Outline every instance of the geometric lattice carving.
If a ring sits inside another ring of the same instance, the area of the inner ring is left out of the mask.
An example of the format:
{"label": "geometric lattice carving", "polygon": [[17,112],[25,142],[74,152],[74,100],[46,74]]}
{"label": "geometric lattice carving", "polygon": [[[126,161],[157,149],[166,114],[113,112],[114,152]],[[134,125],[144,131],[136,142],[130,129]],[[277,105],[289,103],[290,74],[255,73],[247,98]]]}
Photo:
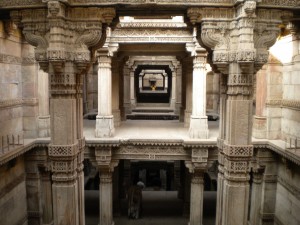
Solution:
{"label": "geometric lattice carving", "polygon": [[250,169],[249,162],[247,161],[232,161],[225,159],[224,164],[225,170],[229,172],[238,173],[246,173],[250,171]]}
{"label": "geometric lattice carving", "polygon": [[75,156],[78,152],[78,143],[77,143],[73,145],[53,145],[49,144],[49,156],[54,157],[66,157]]}
{"label": "geometric lattice carving", "polygon": [[253,145],[232,145],[224,144],[223,149],[225,155],[232,157],[251,157],[253,154]]}
{"label": "geometric lattice carving", "polygon": [[52,161],[52,172],[63,173],[73,172],[77,167],[77,159],[75,159],[71,161]]}

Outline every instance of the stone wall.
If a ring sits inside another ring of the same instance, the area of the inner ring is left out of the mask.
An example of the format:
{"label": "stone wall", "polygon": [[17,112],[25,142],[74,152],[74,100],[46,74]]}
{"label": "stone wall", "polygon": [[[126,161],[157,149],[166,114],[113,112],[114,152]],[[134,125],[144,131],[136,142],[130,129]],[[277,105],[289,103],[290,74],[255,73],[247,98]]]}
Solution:
{"label": "stone wall", "polygon": [[0,74],[0,145],[0,149],[8,150],[7,143],[17,142],[18,139],[21,143],[23,138],[36,138],[38,134],[38,124],[37,122],[39,113],[38,104],[38,68],[34,58],[34,48],[25,42],[23,42],[22,35],[15,25],[8,21],[0,21]]}
{"label": "stone wall", "polygon": [[23,136],[23,118],[22,120],[23,113],[22,104],[23,106],[22,91],[23,89],[21,72],[22,68],[21,47],[21,40],[19,31],[15,29],[8,30],[4,27],[8,25],[1,21],[0,20],[0,69],[0,123],[0,149],[4,149],[7,150],[5,146],[7,146],[7,136],[9,136],[11,142],[12,137]]}
{"label": "stone wall", "polygon": [[27,206],[26,195],[25,174],[24,161],[23,157],[20,157],[15,160],[13,160],[4,165],[0,166],[0,210],[1,214],[0,219],[0,224],[7,225],[5,224],[14,225],[23,225],[27,224]]}
{"label": "stone wall", "polygon": [[300,167],[290,162],[284,162],[279,163],[278,168],[278,179],[276,196],[275,225],[296,225],[300,224],[300,214],[299,216],[300,208]]}
{"label": "stone wall", "polygon": [[[300,56],[296,48],[296,55],[293,56],[291,63],[286,63],[283,68],[283,91],[282,112],[283,116],[282,121],[282,135],[283,139],[286,139],[300,137]],[[300,40],[293,40],[290,38],[285,42],[294,48],[300,43]]]}

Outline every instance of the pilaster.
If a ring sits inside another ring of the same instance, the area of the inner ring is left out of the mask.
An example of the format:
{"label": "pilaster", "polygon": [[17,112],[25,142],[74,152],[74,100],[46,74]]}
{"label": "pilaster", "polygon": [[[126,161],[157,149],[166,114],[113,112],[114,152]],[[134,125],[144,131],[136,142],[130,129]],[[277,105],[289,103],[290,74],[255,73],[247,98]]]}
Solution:
{"label": "pilaster", "polygon": [[205,67],[206,63],[206,54],[203,52],[197,54],[194,59],[193,64],[193,86],[192,91],[193,89],[192,98],[192,116],[191,114],[189,133],[190,138],[194,138],[207,139],[208,137],[208,126],[206,112],[206,71]]}

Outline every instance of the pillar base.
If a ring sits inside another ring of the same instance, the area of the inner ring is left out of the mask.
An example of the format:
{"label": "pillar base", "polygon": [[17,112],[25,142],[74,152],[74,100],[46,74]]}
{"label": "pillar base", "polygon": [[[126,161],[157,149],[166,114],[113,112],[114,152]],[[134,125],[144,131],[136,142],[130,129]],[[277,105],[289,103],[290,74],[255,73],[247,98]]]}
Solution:
{"label": "pillar base", "polygon": [[114,125],[115,127],[119,127],[121,122],[121,114],[120,110],[113,110],[112,114],[113,112],[114,121]]}
{"label": "pillar base", "polygon": [[115,131],[114,124],[114,118],[111,114],[111,116],[101,116],[97,115],[96,119],[96,123],[95,136],[101,138],[105,137],[109,137],[113,136]]}
{"label": "pillar base", "polygon": [[136,99],[132,99],[130,100],[131,106],[131,108],[135,108],[136,106]]}
{"label": "pillar base", "polygon": [[49,137],[50,137],[50,115],[45,115],[47,116],[39,116],[38,119],[38,135],[40,138]]}
{"label": "pillar base", "polygon": [[200,117],[195,116],[191,116],[190,120],[190,124],[189,133],[190,138],[199,139],[207,139],[209,134],[208,127],[207,116],[198,116]]}

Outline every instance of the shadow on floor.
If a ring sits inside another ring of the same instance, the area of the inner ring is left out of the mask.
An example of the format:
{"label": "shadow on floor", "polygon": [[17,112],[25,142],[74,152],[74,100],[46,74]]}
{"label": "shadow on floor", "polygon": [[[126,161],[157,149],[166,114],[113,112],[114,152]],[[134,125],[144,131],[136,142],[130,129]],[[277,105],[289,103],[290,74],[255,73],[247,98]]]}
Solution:
{"label": "shadow on floor", "polygon": [[[120,207],[120,216],[114,216],[115,225],[183,225],[187,225],[189,220],[188,218],[182,215],[183,209],[183,201],[177,198],[177,192],[173,191],[143,191],[143,214],[141,219],[135,220],[129,220],[127,217],[127,203],[125,199],[121,200]],[[85,199],[86,221],[86,225],[98,225],[99,221],[99,191],[85,191]],[[216,192],[204,192],[203,224],[208,225],[215,225],[216,198]]]}

